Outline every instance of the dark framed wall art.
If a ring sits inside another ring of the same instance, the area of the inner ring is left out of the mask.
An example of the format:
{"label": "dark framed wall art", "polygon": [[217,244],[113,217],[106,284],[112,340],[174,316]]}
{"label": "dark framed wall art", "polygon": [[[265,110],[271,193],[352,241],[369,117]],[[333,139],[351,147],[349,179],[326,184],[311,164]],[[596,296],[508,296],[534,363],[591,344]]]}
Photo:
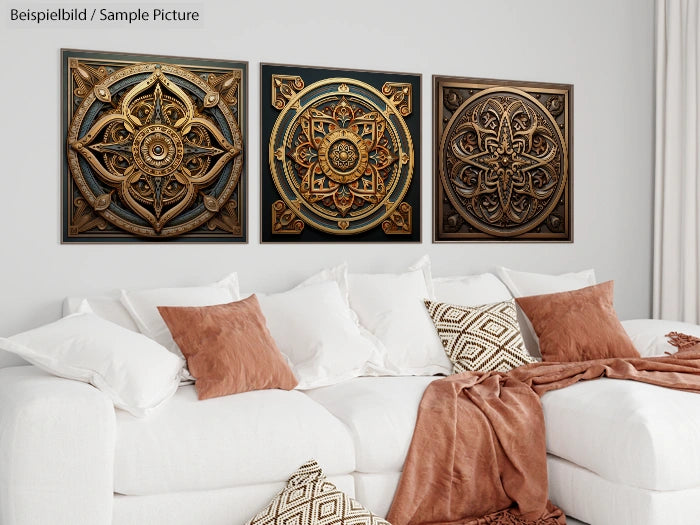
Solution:
{"label": "dark framed wall art", "polygon": [[392,73],[271,64],[261,64],[261,71],[261,241],[266,243],[283,242],[420,242],[420,133],[421,115],[420,100],[421,76],[417,74]]}
{"label": "dark framed wall art", "polygon": [[62,205],[62,239],[64,243],[83,242],[247,242],[246,205],[247,62],[71,50],[62,50],[62,124],[63,136]]}
{"label": "dark framed wall art", "polygon": [[572,128],[573,86],[569,84],[522,82],[440,76],[434,76],[434,234],[434,242],[477,241],[573,241],[572,176]]}

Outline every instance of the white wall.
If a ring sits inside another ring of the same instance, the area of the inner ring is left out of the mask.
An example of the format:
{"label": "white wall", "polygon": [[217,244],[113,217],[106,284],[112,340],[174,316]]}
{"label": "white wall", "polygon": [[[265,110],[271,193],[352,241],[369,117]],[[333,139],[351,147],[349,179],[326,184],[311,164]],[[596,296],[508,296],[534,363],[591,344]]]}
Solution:
{"label": "white wall", "polygon": [[[524,270],[556,273],[594,267],[600,280],[615,279],[618,311],[623,319],[650,314],[652,194],[653,69],[653,0],[505,0],[395,1],[361,0],[342,2],[298,0],[203,2],[204,21],[197,28],[173,29],[166,25],[126,26],[19,27],[4,21],[0,27],[2,126],[0,181],[0,335],[6,335],[59,317],[62,296],[97,293],[114,288],[205,283],[237,269],[245,289],[280,290],[315,270],[347,259],[354,271],[398,271],[426,252],[431,255],[436,275],[482,272],[500,264]],[[249,183],[249,245],[61,245],[59,241],[61,165],[59,51],[60,47],[249,60],[250,64],[248,161]],[[415,72],[422,73],[422,245],[260,245],[259,168],[259,65],[260,61]],[[432,187],[432,74],[574,83],[574,244],[469,244],[435,245],[431,243]],[[6,19],[10,4],[4,2],[1,15]]]}

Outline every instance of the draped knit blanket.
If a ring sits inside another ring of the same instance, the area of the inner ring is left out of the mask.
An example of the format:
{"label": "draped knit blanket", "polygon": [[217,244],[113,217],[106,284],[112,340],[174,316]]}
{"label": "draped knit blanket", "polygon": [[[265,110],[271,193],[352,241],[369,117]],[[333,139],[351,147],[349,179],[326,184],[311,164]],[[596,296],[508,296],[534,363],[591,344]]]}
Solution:
{"label": "draped knit blanket", "polygon": [[486,373],[467,372],[430,383],[421,401],[414,433],[402,474],[387,520],[394,525],[488,525],[565,525],[564,513],[548,500],[548,489],[544,421],[540,400],[541,395],[579,382],[603,377],[638,381],[680,390],[700,392],[700,340],[681,334],[669,334],[670,342],[680,349],[673,355],[650,358],[618,358],[570,363],[537,363],[517,368],[507,373],[490,372]]}

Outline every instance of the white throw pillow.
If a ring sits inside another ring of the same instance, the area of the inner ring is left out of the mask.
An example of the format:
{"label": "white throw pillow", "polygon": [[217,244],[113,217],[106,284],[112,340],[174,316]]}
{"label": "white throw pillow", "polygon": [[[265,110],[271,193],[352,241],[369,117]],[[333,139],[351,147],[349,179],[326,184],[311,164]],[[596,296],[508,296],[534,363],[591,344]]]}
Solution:
{"label": "white throw pillow", "polygon": [[485,274],[436,278],[432,279],[435,301],[467,306],[475,306],[501,302],[510,300],[512,296],[508,289],[500,279],[490,272]]}
{"label": "white throw pillow", "polygon": [[591,269],[578,272],[566,273],[558,275],[554,275],[526,272],[517,271],[502,267],[498,267],[496,272],[498,276],[509,289],[515,298],[519,297],[555,293],[575,290],[596,284],[595,271]]}
{"label": "white throw pillow", "polygon": [[373,369],[374,373],[393,375],[420,375],[451,374],[452,365],[446,355],[436,330],[424,305],[424,299],[433,299],[430,287],[429,270],[416,264],[415,269],[401,274],[349,274],[351,308],[357,313],[361,324],[382,343],[383,366]]}
{"label": "white throw pillow", "polygon": [[[503,267],[498,267],[496,273],[513,295],[513,297],[519,297],[557,293],[576,290],[597,284],[594,269],[555,275],[516,271]],[[533,357],[541,358],[538,338],[530,321],[519,306],[517,306],[517,314],[526,348]]]}
{"label": "white throw pillow", "polygon": [[671,321],[651,319],[637,319],[633,320],[622,321],[622,325],[632,341],[635,347],[642,357],[649,357],[665,355],[666,352],[673,354],[679,349],[669,343],[665,335],[671,332],[678,332],[698,337],[700,337],[700,326],[688,323],[677,321]]}
{"label": "white throw pillow", "polygon": [[179,374],[184,361],[144,335],[133,332],[86,311],[70,315],[50,324],[7,338],[0,338],[0,349],[16,354],[42,369],[57,376],[89,383],[101,390],[111,399],[116,407],[126,410],[141,418],[171,397],[179,386]]}
{"label": "white throw pillow", "polygon": [[349,307],[348,272],[348,266],[346,262],[345,262],[333,267],[320,270],[318,273],[314,274],[303,281],[298,285],[295,288],[327,281],[335,281],[338,286],[345,304]]}
{"label": "white throw pillow", "polygon": [[0,350],[0,369],[12,367],[17,366],[25,366],[29,364],[27,361],[12,353]]}
{"label": "white throw pillow", "polygon": [[[227,303],[240,300],[238,278],[236,273],[232,273],[221,281],[207,286],[171,288],[163,288],[133,291],[121,290],[120,300],[122,304],[133,318],[141,333],[162,345],[179,357],[183,357],[182,353],[174,341],[168,328],[157,309],[158,306],[208,306]],[[189,373],[185,371],[185,377],[190,379]]]}
{"label": "white throw pillow", "polygon": [[286,292],[274,294],[256,294],[269,329],[280,350],[288,359],[299,382],[297,389],[307,389],[330,385],[365,374],[369,362],[375,364],[380,363],[380,353],[374,342],[363,334],[352,314],[334,277],[329,275],[329,280],[308,281]]}
{"label": "white throw pillow", "polygon": [[119,293],[114,293],[110,295],[83,297],[65,297],[63,304],[63,317],[79,312],[82,302],[86,300],[93,313],[107,320],[133,331],[138,332],[140,331],[132,316],[120,301]]}

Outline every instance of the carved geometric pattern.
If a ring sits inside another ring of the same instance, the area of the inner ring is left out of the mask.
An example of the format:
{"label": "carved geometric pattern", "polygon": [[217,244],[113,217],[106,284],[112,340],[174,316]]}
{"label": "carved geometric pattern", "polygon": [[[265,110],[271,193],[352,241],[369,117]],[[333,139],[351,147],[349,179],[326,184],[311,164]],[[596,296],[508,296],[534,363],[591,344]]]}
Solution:
{"label": "carved geometric pattern", "polygon": [[403,201],[389,217],[389,218],[382,223],[382,227],[385,233],[390,234],[410,234],[412,231],[412,211],[411,206],[407,203]]}
{"label": "carved geometric pattern", "polygon": [[[64,174],[64,241],[106,241],[179,239],[194,241],[245,241],[243,222],[244,105],[241,100],[244,94],[246,65],[242,63],[140,56],[64,50],[64,124],[66,143]],[[87,220],[86,204],[101,221]]]}
{"label": "carved geometric pattern", "polygon": [[448,357],[453,364],[453,372],[458,373],[466,371],[497,371],[506,372],[516,367],[534,362],[533,358],[526,351],[519,327],[514,300],[472,307],[455,305],[425,300],[426,306]]}
{"label": "carved geometric pattern", "polygon": [[304,222],[297,218],[293,211],[287,207],[283,201],[279,200],[273,203],[272,208],[272,216],[273,232],[280,234],[284,233],[293,234],[300,234],[304,228]]}
{"label": "carved geometric pattern", "polygon": [[[413,233],[414,216],[413,205],[405,201],[408,192],[415,184],[416,159],[413,138],[405,119],[413,115],[414,86],[409,82],[384,82],[376,85],[348,76],[331,75],[308,83],[305,76],[315,79],[322,70],[307,68],[316,73],[315,77],[308,72],[293,73],[301,68],[279,66],[262,81],[270,90],[269,100],[274,111],[262,110],[272,114],[268,153],[269,179],[264,174],[263,195],[272,195],[266,203],[271,211],[272,222],[268,231],[272,235],[295,233],[298,240],[334,240],[341,237],[345,240],[356,240],[358,235],[375,230],[386,235]],[[384,237],[375,236],[373,240],[389,240]]]}
{"label": "carved geometric pattern", "polygon": [[282,110],[287,104],[298,92],[304,88],[304,81],[299,75],[274,75],[271,77],[272,81],[272,104],[277,110]]}
{"label": "carved geometric pattern", "polygon": [[390,99],[393,104],[397,107],[402,116],[409,116],[412,112],[412,85],[408,83],[387,82],[382,87],[382,93]]}
{"label": "carved geometric pattern", "polygon": [[355,500],[339,490],[329,481],[316,461],[311,460],[300,467],[290,478],[286,487],[271,501],[269,505],[247,523],[247,525],[390,525],[387,521],[375,515]]}
{"label": "carved geometric pattern", "polygon": [[436,196],[435,208],[436,240],[544,240],[571,241],[571,168],[570,163],[571,85],[522,83],[435,77],[437,118],[436,127]]}

